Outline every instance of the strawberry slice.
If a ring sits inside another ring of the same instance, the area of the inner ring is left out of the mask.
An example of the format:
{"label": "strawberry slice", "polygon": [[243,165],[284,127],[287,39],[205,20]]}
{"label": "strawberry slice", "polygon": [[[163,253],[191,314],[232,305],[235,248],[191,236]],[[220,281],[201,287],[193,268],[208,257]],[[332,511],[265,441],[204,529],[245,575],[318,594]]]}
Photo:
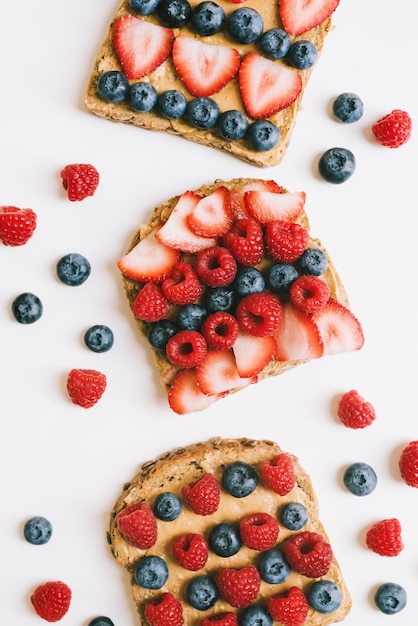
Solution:
{"label": "strawberry slice", "polygon": [[355,351],[361,349],[364,343],[364,336],[360,323],[350,310],[334,300],[329,300],[312,318],[319,330],[324,346],[324,355],[345,352]]}
{"label": "strawberry slice", "polygon": [[160,223],[150,232],[148,236],[143,239],[128,253],[117,262],[117,266],[123,275],[141,282],[150,282],[157,283],[161,282],[171,274],[172,269],[180,257],[180,252],[161,243],[156,239],[156,235],[164,224]]}
{"label": "strawberry slice", "polygon": [[238,372],[240,377],[244,378],[253,376],[257,374],[271,361],[275,354],[277,346],[273,336],[258,337],[245,332],[241,331],[235,341],[232,349],[234,354]]}
{"label": "strawberry slice", "polygon": [[273,180],[258,180],[243,185],[235,189],[231,190],[229,195],[230,199],[230,205],[236,219],[241,219],[249,217],[244,204],[244,196],[246,192],[254,190],[255,191],[268,191],[280,194],[282,191],[281,187]]}
{"label": "strawberry slice", "polygon": [[251,51],[246,55],[241,64],[238,74],[238,78],[241,95],[245,109],[252,118],[259,119],[266,118],[287,107],[296,100],[302,90],[302,80],[300,74],[296,71],[266,58],[255,51]]}
{"label": "strawberry slice", "polygon": [[299,35],[311,29],[325,21],[335,10],[339,4],[339,0],[280,0],[279,5],[279,14],[285,31],[290,35]]}
{"label": "strawberry slice", "polygon": [[202,198],[187,219],[188,224],[192,231],[198,235],[205,237],[218,237],[223,235],[230,230],[234,218],[229,202],[229,192],[226,187],[220,186],[211,194]]}
{"label": "strawberry slice", "polygon": [[232,352],[227,350],[208,350],[205,356],[196,368],[196,376],[197,382],[202,392],[210,396],[217,394],[222,394],[233,389],[244,387],[250,384],[257,382],[257,376],[245,377],[240,377],[234,356]]}
{"label": "strawberry slice", "polygon": [[299,192],[277,193],[266,191],[249,191],[244,194],[244,204],[249,216],[264,224],[277,220],[293,222],[301,215],[305,204],[306,196],[305,192]]}
{"label": "strawberry slice", "polygon": [[129,14],[125,14],[118,18],[115,23],[113,35],[113,43],[127,79],[138,79],[153,71],[167,59],[171,52],[175,33],[170,29],[135,17]]}
{"label": "strawberry slice", "polygon": [[277,345],[276,357],[277,361],[306,360],[322,357],[324,353],[324,348],[318,328],[310,316],[295,307],[290,301],[282,302],[282,318],[279,326],[274,335]]}
{"label": "strawberry slice", "polygon": [[226,46],[212,45],[180,34],[175,40],[173,45],[172,56],[175,67],[182,81],[191,94],[198,97],[209,96],[219,91],[234,78],[238,71],[240,63],[240,54],[236,49]]}
{"label": "strawberry slice", "polygon": [[191,191],[185,191],[179,198],[168,220],[156,234],[156,238],[160,243],[172,248],[186,252],[195,253],[201,250],[214,246],[216,243],[216,238],[202,237],[194,233],[190,228],[188,224],[188,217],[194,210],[201,199],[200,196]]}
{"label": "strawberry slice", "polygon": [[176,375],[168,392],[168,402],[171,409],[178,414],[183,414],[201,411],[206,409],[217,400],[225,394],[214,394],[210,396],[204,394],[199,388],[196,378],[196,372],[194,368],[190,368],[179,371]]}

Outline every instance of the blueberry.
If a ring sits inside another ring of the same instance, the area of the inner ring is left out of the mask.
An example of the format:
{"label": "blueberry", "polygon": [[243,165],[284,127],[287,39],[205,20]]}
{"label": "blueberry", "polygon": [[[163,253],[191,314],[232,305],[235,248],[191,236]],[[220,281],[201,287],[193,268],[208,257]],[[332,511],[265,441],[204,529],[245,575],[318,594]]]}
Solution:
{"label": "blueberry", "polygon": [[200,305],[196,304],[190,304],[182,307],[179,311],[177,315],[176,321],[179,327],[184,330],[195,330],[199,331],[201,327],[203,320],[207,317],[207,312],[206,308]]}
{"label": "blueberry", "polygon": [[362,117],[364,110],[364,106],[360,97],[354,93],[348,92],[343,92],[334,101],[332,107],[333,113],[337,120],[344,123],[352,123],[357,121]]}
{"label": "blueberry", "polygon": [[113,70],[104,73],[99,77],[97,85],[97,93],[100,98],[108,102],[116,103],[121,102],[126,98],[129,92],[129,82],[123,73],[119,71]]}
{"label": "blueberry", "polygon": [[261,272],[253,267],[244,267],[239,269],[233,282],[232,287],[240,297],[244,297],[253,293],[258,293],[263,291],[265,286],[265,281]]}
{"label": "blueberry", "polygon": [[213,288],[206,289],[205,304],[206,308],[209,313],[213,313],[217,311],[225,311],[227,312],[231,310],[234,304],[234,292],[232,288],[226,287],[217,287]]}
{"label": "blueberry", "polygon": [[227,466],[224,471],[222,477],[222,485],[225,490],[235,497],[240,498],[246,497],[254,491],[258,484],[258,476],[253,467],[243,462],[237,461]]}
{"label": "blueberry", "polygon": [[225,139],[231,141],[242,139],[246,134],[248,127],[248,121],[242,112],[234,109],[231,109],[220,114],[217,124],[218,130],[221,136]]}
{"label": "blueberry", "polygon": [[25,292],[17,296],[12,302],[11,309],[16,321],[22,324],[31,324],[39,320],[43,312],[43,306],[39,297],[29,292]]}
{"label": "blueberry", "polygon": [[240,626],[272,626],[273,621],[265,608],[259,605],[253,604],[244,609],[241,615]]}
{"label": "blueberry", "polygon": [[186,112],[186,116],[189,122],[192,126],[201,130],[211,129],[216,123],[220,113],[218,104],[212,98],[206,97],[200,97],[192,100],[187,104]]}
{"label": "blueberry", "polygon": [[88,348],[94,352],[98,353],[107,352],[113,346],[114,338],[112,330],[108,326],[102,325],[94,325],[87,330],[84,335],[84,340],[85,344]]}
{"label": "blueberry", "polygon": [[291,502],[284,505],[280,510],[279,518],[282,525],[288,529],[293,531],[300,530],[307,523],[308,519],[308,514],[306,508],[300,503],[295,502]]}
{"label": "blueberry", "polygon": [[298,266],[301,273],[304,274],[319,276],[325,272],[327,268],[328,264],[328,260],[326,254],[319,248],[307,248],[298,259]]}
{"label": "blueberry", "polygon": [[344,148],[335,147],[326,151],[321,157],[318,164],[318,169],[321,176],[328,182],[335,184],[339,184],[345,182],[354,172],[356,164],[354,154],[349,150]]}
{"label": "blueberry", "polygon": [[191,22],[196,31],[202,36],[210,36],[219,32],[223,27],[225,20],[225,13],[222,7],[216,3],[209,0],[200,3],[193,9],[191,17]]}
{"label": "blueberry", "polygon": [[133,84],[130,89],[128,97],[128,102],[131,109],[138,112],[150,112],[155,106],[158,99],[158,95],[156,89],[149,83],[145,81],[141,81]]}
{"label": "blueberry", "polygon": [[294,67],[301,70],[307,69],[313,66],[317,59],[318,53],[316,46],[310,40],[298,40],[290,46],[287,56],[289,63]]}
{"label": "blueberry", "polygon": [[191,15],[191,6],[187,0],[160,0],[157,8],[158,14],[161,20],[167,26],[171,28],[182,28],[190,21]]}
{"label": "blueberry", "polygon": [[307,595],[308,602],[313,609],[323,614],[329,614],[335,611],[340,605],[342,601],[342,592],[338,585],[332,581],[324,580],[319,580],[312,585],[309,589]]}
{"label": "blueberry", "polygon": [[50,522],[45,518],[41,516],[37,516],[30,519],[25,523],[23,531],[25,539],[30,543],[34,545],[43,545],[47,543],[50,539],[52,534],[52,526]]}
{"label": "blueberry", "polygon": [[141,15],[149,15],[155,11],[159,3],[159,0],[129,0],[129,5],[133,11]]}
{"label": "blueberry", "polygon": [[57,263],[56,268],[57,276],[65,285],[72,286],[79,286],[85,282],[91,273],[91,267],[89,262],[83,255],[76,253],[64,255]]}
{"label": "blueberry", "polygon": [[177,325],[173,322],[169,320],[164,319],[151,324],[148,331],[147,338],[152,347],[157,350],[161,351],[165,351],[166,345],[169,339],[177,333],[179,329]]}
{"label": "blueberry", "polygon": [[199,576],[199,577],[192,579],[188,585],[186,591],[186,596],[187,600],[191,605],[194,608],[202,611],[210,609],[214,606],[219,596],[215,583],[207,576]]}
{"label": "blueberry", "polygon": [[162,521],[169,522],[175,520],[180,514],[182,510],[182,504],[180,499],[174,493],[168,492],[163,492],[157,496],[153,506],[153,511],[156,517]]}
{"label": "blueberry", "polygon": [[405,589],[401,586],[395,583],[386,583],[379,586],[375,594],[374,599],[377,608],[385,614],[389,615],[397,613],[406,607],[407,599],[407,595]]}
{"label": "blueberry", "polygon": [[277,126],[269,120],[257,120],[249,125],[246,137],[251,148],[255,151],[262,152],[270,150],[276,146],[280,138],[280,132]]}
{"label": "blueberry", "polygon": [[270,266],[267,276],[267,282],[270,289],[274,292],[283,295],[288,293],[293,282],[298,278],[299,274],[297,270],[293,265],[284,263],[278,263]]}
{"label": "blueberry", "polygon": [[208,541],[210,547],[215,554],[222,557],[229,557],[239,552],[241,548],[242,544],[238,525],[228,522],[223,522],[215,526],[214,526],[209,535]]}
{"label": "blueberry", "polygon": [[375,472],[371,466],[362,462],[357,462],[350,465],[344,472],[343,479],[344,484],[351,493],[358,496],[363,496],[368,495],[376,488],[377,482],[377,477]]}
{"label": "blueberry", "polygon": [[248,7],[244,7],[233,11],[229,17],[227,23],[227,30],[230,36],[235,40],[241,43],[246,44],[252,43],[259,39],[263,32],[264,26],[263,20],[260,14],[255,10]]}
{"label": "blueberry", "polygon": [[160,557],[152,555],[143,557],[135,566],[134,577],[137,584],[143,588],[157,590],[164,586],[168,578],[168,568],[164,560]]}
{"label": "blueberry", "polygon": [[291,44],[290,36],[282,29],[278,28],[271,28],[263,33],[260,40],[260,47],[265,56],[273,60],[284,58],[288,52]]}
{"label": "blueberry", "polygon": [[114,626],[114,625],[113,621],[109,618],[104,616],[98,616],[89,622],[87,626]]}
{"label": "blueberry", "polygon": [[184,95],[180,91],[173,89],[162,92],[158,97],[157,106],[160,114],[167,119],[178,119],[185,113],[187,105],[187,101]]}
{"label": "blueberry", "polygon": [[261,553],[257,566],[261,577],[266,582],[272,584],[278,584],[284,582],[289,577],[291,570],[290,566],[282,552],[276,548],[274,548]]}

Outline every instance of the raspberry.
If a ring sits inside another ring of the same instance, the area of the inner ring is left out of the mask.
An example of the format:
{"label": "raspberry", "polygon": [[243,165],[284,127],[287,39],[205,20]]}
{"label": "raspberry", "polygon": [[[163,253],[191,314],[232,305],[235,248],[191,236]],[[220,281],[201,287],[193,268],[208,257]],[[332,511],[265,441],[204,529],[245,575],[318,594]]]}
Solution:
{"label": "raspberry", "polygon": [[239,330],[238,322],[234,316],[224,311],[217,311],[205,319],[201,329],[209,347],[215,349],[227,349],[231,348],[238,336]]}
{"label": "raspberry", "polygon": [[332,550],[330,544],[326,542],[322,536],[316,532],[302,531],[302,532],[292,536],[290,540],[284,545],[284,553],[290,565],[299,573],[312,578],[323,576],[327,573],[331,564],[333,556]]}
{"label": "raspberry", "polygon": [[285,263],[291,263],[297,260],[302,254],[306,248],[309,241],[309,232],[297,223],[281,221],[275,221],[267,224],[265,234],[265,243],[267,252],[276,260]]}
{"label": "raspberry", "polygon": [[49,622],[56,622],[62,619],[67,612],[70,606],[72,594],[71,590],[68,585],[61,581],[51,581],[38,586],[33,592],[30,599],[33,606],[38,616]]}
{"label": "raspberry", "polygon": [[346,427],[354,429],[364,428],[370,425],[375,420],[376,416],[375,409],[370,403],[365,401],[363,397],[355,390],[352,390],[342,395],[340,399],[338,407],[338,415],[341,421]]}
{"label": "raspberry", "polygon": [[283,496],[290,492],[295,483],[295,476],[293,459],[289,454],[282,453],[270,461],[264,461],[260,467],[259,474],[262,481],[265,485],[279,495]]}
{"label": "raspberry", "polygon": [[183,616],[183,612],[181,604],[171,593],[166,592],[162,594],[158,600],[150,600],[145,606],[145,617],[150,626],[182,626],[184,622]]}
{"label": "raspberry", "polygon": [[260,588],[260,575],[256,567],[251,564],[241,569],[231,569],[227,568],[219,570],[216,576],[216,585],[220,593],[231,606],[238,608],[244,608],[254,603],[258,596]]}
{"label": "raspberry", "polygon": [[187,570],[192,571],[196,571],[204,567],[208,558],[208,545],[203,536],[199,534],[190,533],[182,535],[174,541],[171,548],[173,556],[178,563]]}
{"label": "raspberry", "polygon": [[302,590],[295,586],[293,586],[285,592],[272,596],[267,599],[267,609],[270,616],[284,626],[302,626],[307,618],[309,607],[308,602]]}
{"label": "raspberry", "polygon": [[310,275],[304,275],[297,278],[292,284],[290,288],[290,299],[296,307],[308,314],[312,314],[319,310],[328,302],[330,295],[330,290],[328,284],[322,279],[316,276]]}
{"label": "raspberry", "polygon": [[197,331],[185,330],[177,333],[169,339],[166,345],[166,350],[167,358],[175,365],[182,368],[188,368],[196,366],[204,357],[207,351],[207,346],[206,341],[203,335]]}
{"label": "raspberry", "polygon": [[227,613],[222,613],[210,618],[205,618],[200,622],[200,626],[210,626],[215,623],[218,626],[238,626],[238,621],[236,613]]}
{"label": "raspberry", "polygon": [[0,239],[4,245],[17,246],[25,244],[31,237],[37,225],[37,215],[33,210],[28,208],[22,209],[12,206],[2,206],[0,209]]}
{"label": "raspberry", "polygon": [[250,294],[243,298],[238,305],[236,311],[237,320],[241,329],[259,337],[272,335],[279,325],[282,315],[282,307],[278,298],[271,294],[264,292]]}
{"label": "raspberry", "polygon": [[196,514],[204,516],[210,515],[217,511],[220,501],[220,488],[218,483],[212,474],[207,473],[196,482],[185,485],[182,489],[182,494],[186,502],[189,506]]}
{"label": "raspberry", "polygon": [[399,462],[400,473],[403,480],[407,485],[414,487],[418,487],[418,441],[415,440],[410,442],[402,451]]}
{"label": "raspberry", "polygon": [[138,293],[132,304],[132,311],[134,316],[144,321],[155,322],[164,319],[167,315],[169,308],[169,304],[160,287],[153,283],[146,283]]}
{"label": "raspberry", "polygon": [[257,221],[250,218],[243,218],[235,221],[231,229],[224,237],[224,244],[231,252],[238,263],[245,266],[250,266],[257,265],[262,259],[264,255],[263,232],[261,226]]}
{"label": "raspberry", "polygon": [[107,386],[107,380],[105,375],[97,370],[87,369],[73,369],[68,373],[67,384],[67,391],[73,403],[84,408],[89,408],[95,405],[101,398]]}
{"label": "raspberry", "polygon": [[70,164],[63,168],[60,174],[62,179],[63,188],[67,191],[68,199],[71,201],[80,201],[88,197],[93,195],[96,190],[99,183],[99,174],[96,168],[89,164]]}
{"label": "raspberry", "polygon": [[162,290],[167,299],[171,302],[180,305],[192,304],[198,299],[202,292],[202,287],[198,278],[194,270],[187,262],[179,261],[174,266],[170,276],[163,281],[162,286]]}
{"label": "raspberry", "polygon": [[389,556],[387,557],[397,556],[402,550],[404,548],[401,535],[401,526],[399,520],[395,518],[390,519],[385,519],[375,523],[368,531],[366,535],[366,544],[370,550],[382,556]]}
{"label": "raspberry", "polygon": [[225,286],[231,283],[236,275],[237,267],[235,259],[229,250],[220,246],[214,246],[201,251],[197,255],[195,269],[197,274],[204,283],[211,287]]}
{"label": "raspberry", "polygon": [[372,126],[372,132],[379,143],[384,146],[391,148],[397,148],[406,143],[410,138],[412,131],[412,121],[408,113],[402,110],[396,109],[380,119]]}
{"label": "raspberry", "polygon": [[118,513],[116,521],[118,530],[130,544],[143,550],[151,548],[157,540],[157,523],[151,507],[143,502],[137,502],[123,509]]}
{"label": "raspberry", "polygon": [[243,542],[248,548],[259,551],[267,550],[271,548],[276,544],[279,533],[279,525],[276,519],[266,513],[255,513],[245,517],[240,523],[240,535]]}

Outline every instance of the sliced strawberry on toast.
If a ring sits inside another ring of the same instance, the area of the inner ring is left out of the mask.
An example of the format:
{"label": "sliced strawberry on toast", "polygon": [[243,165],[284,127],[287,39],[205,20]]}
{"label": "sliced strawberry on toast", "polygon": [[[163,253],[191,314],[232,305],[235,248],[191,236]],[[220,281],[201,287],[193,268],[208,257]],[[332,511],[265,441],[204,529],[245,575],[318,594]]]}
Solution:
{"label": "sliced strawberry on toast", "polygon": [[257,376],[245,377],[240,377],[234,356],[232,352],[228,350],[209,350],[203,359],[196,368],[196,374],[197,382],[202,392],[210,396],[216,394],[221,394],[234,389],[244,387],[249,384],[257,382]]}
{"label": "sliced strawberry on toast", "polygon": [[192,212],[188,215],[187,222],[192,231],[198,235],[205,237],[218,237],[223,235],[230,230],[234,217],[234,215],[230,206],[229,193],[228,189],[224,186],[220,186],[212,193],[202,198],[198,203]]}
{"label": "sliced strawberry on toast", "polygon": [[178,414],[183,414],[201,411],[206,409],[220,397],[224,394],[205,395],[199,388],[196,378],[196,371],[192,368],[188,368],[180,371],[176,374],[168,393],[168,402],[171,409]]}
{"label": "sliced strawberry on toast", "polygon": [[263,224],[277,220],[294,222],[302,213],[304,208],[306,197],[305,192],[297,192],[277,193],[266,191],[254,191],[249,191],[244,194],[244,204],[248,215]]}
{"label": "sliced strawberry on toast", "polygon": [[310,316],[306,314],[296,307],[290,301],[282,302],[282,318],[279,326],[274,334],[277,345],[276,357],[277,361],[307,360],[321,357],[324,353],[324,348],[321,336],[317,326]]}
{"label": "sliced strawberry on toast", "polygon": [[235,219],[240,219],[249,217],[245,207],[244,198],[245,194],[249,191],[268,191],[274,193],[281,193],[282,189],[275,180],[256,180],[255,181],[249,182],[235,189],[230,190],[230,195],[229,200],[231,209],[234,213]]}
{"label": "sliced strawberry on toast", "polygon": [[313,319],[319,330],[324,347],[324,355],[355,351],[361,349],[364,343],[364,337],[361,325],[357,319],[351,311],[339,303],[333,300],[329,300],[329,302],[313,315]]}
{"label": "sliced strawberry on toast", "polygon": [[240,377],[244,378],[253,376],[259,373],[271,360],[274,356],[276,351],[276,342],[273,336],[258,337],[242,331],[241,330],[232,348],[235,358],[238,373]]}
{"label": "sliced strawberry on toast", "polygon": [[279,12],[282,23],[285,30],[289,35],[299,35],[317,26],[326,20],[335,10],[339,4],[339,0],[280,0],[279,5]]}

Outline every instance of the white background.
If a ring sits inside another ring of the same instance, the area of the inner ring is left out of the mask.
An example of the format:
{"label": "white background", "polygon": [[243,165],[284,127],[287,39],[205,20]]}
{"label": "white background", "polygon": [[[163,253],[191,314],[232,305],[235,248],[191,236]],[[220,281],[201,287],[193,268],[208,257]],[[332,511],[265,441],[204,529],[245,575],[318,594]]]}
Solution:
{"label": "white background", "polygon": [[[397,465],[402,446],[418,436],[416,399],[418,344],[416,309],[417,173],[417,132],[406,146],[394,151],[380,146],[371,138],[371,124],[394,108],[404,108],[418,121],[415,78],[416,28],[410,0],[342,0],[320,59],[310,81],[288,153],[281,165],[263,171],[233,158],[177,138],[100,120],[83,109],[83,96],[95,56],[116,7],[113,0],[74,0],[69,3],[20,1],[1,4],[0,17],[1,96],[0,103],[0,204],[32,208],[38,213],[38,227],[30,243],[17,249],[0,245],[0,417],[0,484],[1,520],[0,603],[3,622],[28,626],[41,623],[28,602],[32,588],[47,580],[62,579],[73,589],[73,602],[62,626],[86,626],[95,615],[108,615],[117,626],[131,626],[138,623],[126,575],[111,557],[106,544],[107,517],[122,487],[143,462],[170,448],[215,436],[270,438],[298,456],[313,480],[320,502],[321,515],[353,596],[353,609],[344,622],[348,626],[391,624],[412,626],[418,613],[418,545],[416,526],[418,491],[401,482]],[[147,344],[137,335],[124,298],[116,261],[126,249],[137,226],[148,219],[153,207],[174,195],[220,178],[226,180],[240,175],[274,179],[291,190],[305,190],[313,235],[321,238],[331,254],[350,295],[352,308],[363,324],[366,347],[358,353],[328,357],[252,387],[217,403],[206,412],[180,417],[170,411],[156,378]],[[98,368],[108,376],[108,388],[99,404],[86,411],[70,403],[65,391],[66,375],[72,367]],[[335,404],[339,394],[354,387],[374,405],[378,416],[374,425],[362,431],[349,431],[336,419]],[[67,201],[58,172],[72,162],[92,162],[102,175],[95,197],[77,203]],[[383,558],[367,550],[363,539],[370,524],[386,517],[400,518],[405,548],[397,558]],[[315,166],[321,153],[332,146],[349,147],[357,157],[357,170],[348,183],[333,186],[318,179]],[[356,460],[371,463],[378,475],[378,488],[367,498],[354,498],[342,485],[343,468]],[[55,276],[55,261],[68,252],[80,252],[91,261],[92,275],[82,287],[63,286]],[[390,580],[406,587],[409,603],[404,611],[388,619],[374,607],[372,597],[377,585]],[[338,124],[330,114],[330,102],[342,91],[356,91],[366,104],[363,118],[354,125]],[[9,308],[14,297],[25,290],[35,292],[44,302],[44,316],[35,324],[26,327],[13,320]],[[116,335],[113,349],[104,355],[87,351],[81,339],[87,327],[99,323],[110,325]],[[23,521],[34,515],[47,516],[55,527],[51,541],[46,546],[32,546],[22,539]]]}

